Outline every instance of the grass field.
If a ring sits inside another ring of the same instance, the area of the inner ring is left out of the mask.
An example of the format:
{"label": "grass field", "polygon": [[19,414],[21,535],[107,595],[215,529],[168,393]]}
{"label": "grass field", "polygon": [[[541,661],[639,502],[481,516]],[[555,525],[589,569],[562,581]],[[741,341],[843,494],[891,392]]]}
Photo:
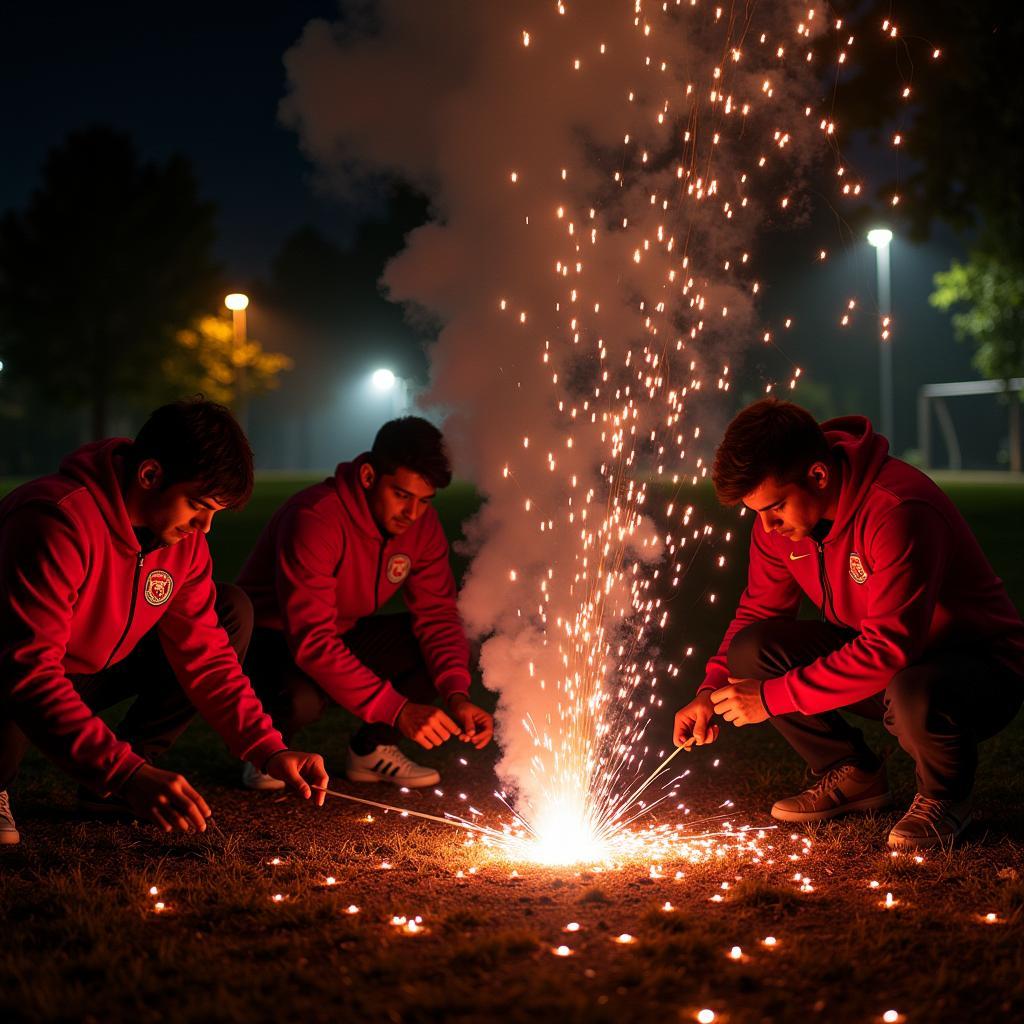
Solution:
{"label": "grass field", "polygon": [[[30,756],[13,795],[24,842],[0,852],[0,916],[5,932],[0,962],[0,1019],[90,1021],[444,1021],[579,1022],[694,1021],[702,1008],[728,1023],[768,1021],[881,1022],[889,1009],[910,1023],[1024,1020],[1024,720],[1023,716],[984,748],[977,790],[977,823],[961,848],[921,858],[890,856],[884,843],[892,815],[766,832],[760,864],[731,854],[700,864],[639,865],[604,872],[531,867],[496,861],[455,830],[331,800],[320,812],[292,799],[265,798],[236,789],[238,768],[203,724],[194,725],[167,759],[205,792],[224,836],[167,838],[149,827],[82,820],[74,811],[73,786],[37,755]],[[683,796],[695,815],[715,815],[729,798],[734,822],[768,827],[770,802],[803,786],[803,768],[769,727],[726,731],[720,744],[689,754]],[[972,524],[1018,605],[1024,604],[1024,561],[1019,538],[1024,485],[949,485],[947,489]],[[742,581],[742,558],[723,573],[697,569],[671,609],[675,632],[665,644],[698,643],[703,656],[717,640]],[[300,482],[264,481],[246,512],[218,517],[211,539],[219,575],[230,579],[270,511]],[[442,769],[447,797],[387,795],[435,813],[457,792],[479,807],[492,807],[494,751],[466,755],[462,748],[423,757]],[[351,720],[334,711],[302,738],[340,766]],[[451,537],[477,503],[471,489],[457,486],[444,495],[439,508]],[[897,752],[890,761],[898,799],[907,803],[914,792],[911,765]],[[416,935],[391,923],[395,915],[424,920]],[[695,667],[672,703],[687,699],[697,679]],[[876,747],[895,745],[877,726],[867,727]],[[339,788],[374,798],[376,791],[339,782]],[[963,681],[984,699],[984,679]],[[711,585],[719,596],[713,608],[702,598]],[[668,733],[671,706],[659,724]],[[553,955],[564,943],[573,955]]]}

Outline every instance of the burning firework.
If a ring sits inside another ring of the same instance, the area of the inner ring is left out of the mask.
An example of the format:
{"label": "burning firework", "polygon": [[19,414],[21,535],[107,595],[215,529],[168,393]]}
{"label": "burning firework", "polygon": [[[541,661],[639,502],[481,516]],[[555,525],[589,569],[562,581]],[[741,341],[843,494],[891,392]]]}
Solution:
{"label": "burning firework", "polygon": [[[652,773],[648,726],[662,702],[660,685],[680,678],[681,664],[652,657],[648,649],[668,627],[668,604],[701,554],[723,568],[731,532],[701,521],[687,494],[707,476],[706,428],[722,418],[715,404],[733,385],[730,354],[755,336],[774,348],[776,334],[793,323],[761,324],[754,305],[762,288],[752,255],[761,224],[804,216],[803,174],[817,156],[834,159],[836,203],[859,197],[864,183],[839,157],[836,124],[820,100],[822,74],[836,74],[856,42],[824,6],[792,2],[731,8],[693,0],[467,5],[450,0],[432,6],[381,2],[377,37],[339,39],[313,25],[288,60],[293,93],[286,105],[314,159],[401,177],[433,193],[438,220],[416,231],[385,274],[392,298],[434,312],[445,324],[432,350],[434,401],[454,411],[447,426],[461,460],[489,501],[469,532],[477,553],[460,601],[468,627],[483,638],[484,681],[499,692],[500,776],[511,821],[496,827],[480,825],[480,812],[446,816],[511,856],[540,863],[606,862],[634,856],[686,857],[695,832],[641,819],[676,793],[664,753]],[[363,97],[341,111],[322,101],[324,90]],[[441,53],[458,74],[428,73]],[[802,371],[791,363],[781,385],[794,389]],[[857,302],[850,298],[840,313],[850,324]]]}

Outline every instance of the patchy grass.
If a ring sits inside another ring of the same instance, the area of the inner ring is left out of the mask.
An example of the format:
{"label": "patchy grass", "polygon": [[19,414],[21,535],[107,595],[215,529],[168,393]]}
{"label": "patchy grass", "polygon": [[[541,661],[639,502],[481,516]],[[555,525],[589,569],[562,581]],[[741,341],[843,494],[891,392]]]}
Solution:
{"label": "patchy grass", "polygon": [[[1019,721],[983,748],[975,825],[961,848],[924,855],[892,857],[884,845],[892,814],[767,832],[761,863],[727,855],[704,864],[662,864],[655,878],[644,863],[603,871],[530,867],[494,860],[460,831],[331,799],[320,812],[295,800],[240,792],[236,766],[202,723],[192,727],[166,761],[197,782],[213,805],[222,835],[165,837],[149,827],[79,820],[73,805],[73,786],[33,754],[13,794],[24,842],[0,851],[0,913],[5,939],[0,957],[0,1018],[6,1020],[271,1021],[530,1022],[692,1021],[704,1006],[726,1021],[881,1021],[884,1010],[897,1009],[910,1023],[1024,1018],[1024,806],[1020,794],[1024,722]],[[729,730],[715,747],[690,753],[682,795],[696,816],[719,814],[727,797],[734,823],[768,827],[771,801],[803,785],[802,768],[771,729]],[[1019,489],[972,489],[962,504],[1019,604]],[[435,813],[466,800],[483,809],[493,808],[493,756],[458,749],[423,757],[442,768],[444,796],[387,791],[384,797]],[[703,655],[715,640],[739,582],[742,565],[715,578],[694,568],[693,588],[712,586],[721,597],[713,613],[688,591],[672,614]],[[265,517],[295,484],[262,485],[250,510],[215,523],[217,568],[228,578]],[[302,740],[340,765],[352,721],[334,711]],[[466,488],[440,507],[452,534],[476,501]],[[889,763],[901,803],[914,792],[910,765],[899,753]],[[411,935],[391,921],[420,915],[423,927]],[[336,782],[340,789],[377,798],[380,791]],[[678,699],[697,679],[697,654]],[[877,746],[888,738],[874,725],[867,732]],[[658,726],[667,731],[670,700]]]}

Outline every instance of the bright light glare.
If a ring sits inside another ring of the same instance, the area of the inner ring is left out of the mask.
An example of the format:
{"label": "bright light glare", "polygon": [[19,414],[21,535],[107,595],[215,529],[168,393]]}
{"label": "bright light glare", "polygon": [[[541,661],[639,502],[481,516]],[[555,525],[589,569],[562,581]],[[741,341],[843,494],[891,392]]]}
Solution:
{"label": "bright light glare", "polygon": [[396,380],[395,374],[390,369],[382,368],[377,370],[372,374],[371,381],[374,388],[382,392],[389,391],[394,387]]}
{"label": "bright light glare", "polygon": [[592,823],[587,818],[586,811],[581,798],[576,806],[568,799],[545,810],[533,824],[535,839],[523,845],[521,852],[524,858],[541,865],[551,866],[602,862],[610,856],[605,844],[597,837]]}
{"label": "bright light glare", "polygon": [[873,228],[867,234],[867,240],[874,248],[882,248],[888,246],[893,238],[893,234],[891,230],[887,228]]}
{"label": "bright light glare", "polygon": [[233,311],[238,311],[245,310],[249,304],[249,300],[248,296],[242,293],[229,293],[224,300],[224,305],[229,309]]}

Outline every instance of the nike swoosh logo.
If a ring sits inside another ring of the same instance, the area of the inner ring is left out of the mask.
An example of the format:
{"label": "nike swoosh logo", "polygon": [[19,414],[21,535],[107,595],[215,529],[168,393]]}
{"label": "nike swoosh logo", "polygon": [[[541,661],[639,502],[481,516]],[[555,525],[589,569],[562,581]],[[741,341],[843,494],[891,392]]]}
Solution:
{"label": "nike swoosh logo", "polygon": [[806,553],[801,555],[796,555],[791,552],[789,555],[790,560],[799,560],[804,558],[809,557],[810,553]]}

